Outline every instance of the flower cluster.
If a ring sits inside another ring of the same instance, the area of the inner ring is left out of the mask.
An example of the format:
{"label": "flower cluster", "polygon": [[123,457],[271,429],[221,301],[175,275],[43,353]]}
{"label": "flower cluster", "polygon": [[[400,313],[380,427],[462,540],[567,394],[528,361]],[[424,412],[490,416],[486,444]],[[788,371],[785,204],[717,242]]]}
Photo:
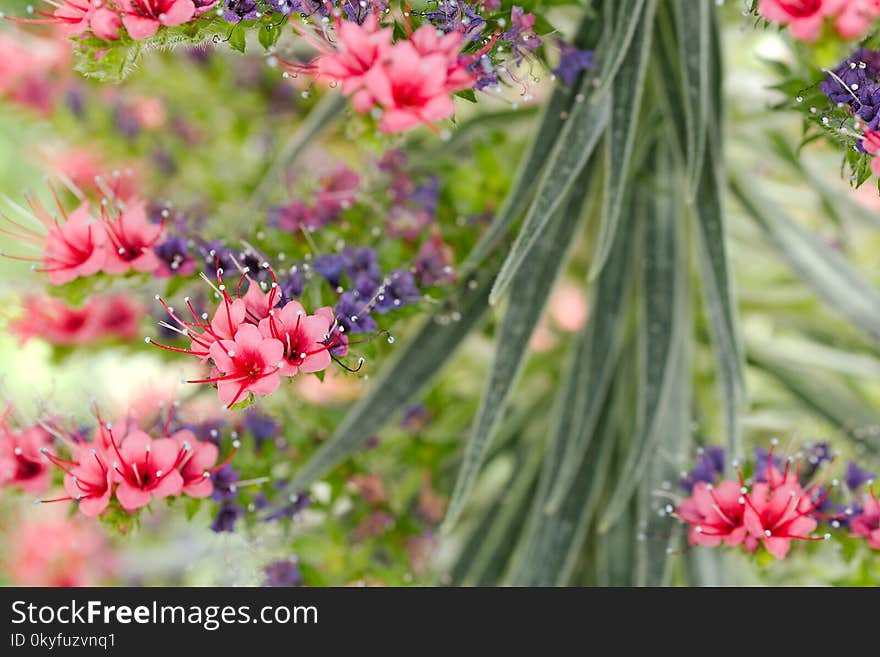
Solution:
{"label": "flower cluster", "polygon": [[58,299],[32,296],[23,300],[21,316],[9,325],[10,332],[18,336],[23,343],[36,336],[54,345],[85,345],[108,339],[130,340],[137,336],[141,308],[126,295],[118,294],[110,296],[91,296],[81,308],[73,308]]}
{"label": "flower cluster", "polygon": [[880,3],[875,0],[760,0],[758,7],[758,14],[768,21],[782,25],[786,25],[794,38],[804,41],[814,41],[818,39],[827,21],[831,22],[838,35],[844,39],[851,40],[861,38],[873,21],[880,17]]}
{"label": "flower cluster", "polygon": [[880,550],[880,507],[872,490],[862,493],[862,485],[873,483],[873,478],[853,463],[849,464],[844,486],[850,498],[846,504],[835,504],[831,498],[832,491],[840,487],[838,481],[814,480],[817,473],[834,460],[826,443],[806,445],[797,455],[783,459],[775,454],[775,446],[768,451],[757,448],[751,478],[746,479],[740,467],[736,467],[737,479],[724,479],[725,461],[723,448],[715,447],[700,449],[695,467],[683,476],[679,486],[690,495],[667,510],[689,526],[688,539],[690,545],[742,547],[748,552],[754,552],[761,546],[778,559],[786,558],[793,540],[818,541],[831,539],[831,533],[815,534],[820,524],[827,524],[829,529],[837,530],[848,527],[852,536],[865,538],[870,547]]}
{"label": "flower cluster", "polygon": [[184,300],[193,321],[182,320],[169,305],[158,297],[176,326],[165,325],[191,340],[188,349],[163,345],[146,337],[146,342],[168,350],[197,356],[202,361],[212,361],[213,369],[209,377],[188,382],[217,384],[219,401],[228,408],[251,395],[269,395],[279,387],[282,377],[292,377],[300,372],[311,373],[323,371],[332,363],[331,350],[340,345],[345,326],[337,326],[333,312],[329,307],[318,308],[313,314],[308,314],[300,303],[292,300],[282,304],[282,294],[274,274],[265,263],[273,281],[267,293],[256,279],[249,276],[246,267],[236,287],[236,299],[230,295],[223,281],[223,269],[218,267],[216,293],[221,299],[209,322],[208,313],[198,314],[188,297]]}
{"label": "flower cluster", "polygon": [[218,446],[210,442],[197,440],[193,432],[184,429],[171,433],[165,428],[161,437],[155,438],[131,421],[120,423],[121,430],[115,429],[113,424],[105,422],[98,416],[100,424],[91,440],[85,440],[81,433],[64,430],[58,423],[43,423],[56,437],[67,445],[69,458],[62,457],[49,446],[42,446],[39,451],[45,458],[63,471],[66,496],[44,501],[51,502],[66,500],[78,502],[79,510],[86,516],[95,517],[105,512],[114,498],[125,512],[132,513],[149,504],[151,500],[183,495],[195,498],[205,498],[213,493],[212,472],[226,464],[217,465],[219,453]]}
{"label": "flower cluster", "polygon": [[115,41],[119,39],[123,29],[133,40],[141,40],[154,36],[161,26],[175,26],[191,22],[214,6],[214,1],[191,0],[58,0],[52,12],[37,12],[41,17],[37,19],[16,19],[22,22],[58,24],[68,36],[80,36],[89,33],[102,40]]}

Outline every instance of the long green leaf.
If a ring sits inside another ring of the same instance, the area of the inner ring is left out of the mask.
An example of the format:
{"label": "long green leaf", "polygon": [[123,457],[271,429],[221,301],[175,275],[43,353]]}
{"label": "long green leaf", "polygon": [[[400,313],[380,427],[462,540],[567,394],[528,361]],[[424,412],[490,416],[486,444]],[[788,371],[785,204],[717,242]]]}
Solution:
{"label": "long green leaf", "polygon": [[574,367],[571,376],[564,385],[562,396],[565,401],[560,410],[561,423],[559,429],[565,433],[565,449],[558,472],[554,474],[552,489],[546,500],[548,513],[556,509],[570,491],[594,434],[602,407],[606,399],[625,331],[632,258],[634,247],[633,214],[628,201],[623,210],[621,229],[617,231],[607,264],[597,280],[590,313],[590,321],[584,331],[573,359]]}
{"label": "long green leaf", "polygon": [[739,201],[795,272],[812,288],[825,303],[850,321],[857,328],[875,340],[880,341],[880,292],[857,273],[841,255],[824,245],[816,238],[789,218],[782,210],[754,192],[748,192],[740,180],[734,178],[731,182],[731,189]]}
{"label": "long green leaf", "polygon": [[520,232],[509,253],[490,294],[490,304],[496,304],[512,282],[523,263],[532,257],[535,244],[544,232],[548,222],[567,197],[569,192],[590,158],[607,125],[610,111],[610,103],[607,95],[593,103],[577,102],[549,156],[536,190],[535,197],[529,209]]}
{"label": "long green leaf", "polygon": [[706,136],[708,130],[711,87],[710,73],[711,61],[711,0],[674,0],[675,17],[678,26],[682,85],[683,83],[686,138],[686,178],[689,198],[694,198],[705,156]]}
{"label": "long green leaf", "polygon": [[757,366],[778,380],[787,390],[804,404],[807,409],[830,422],[859,442],[861,442],[875,452],[880,452],[880,436],[873,429],[880,424],[880,414],[875,406],[855,392],[852,387],[843,384],[839,378],[826,374],[818,379],[811,368],[804,367],[786,358],[781,358],[765,349],[755,348],[749,355],[750,360]]}
{"label": "long green leaf", "polygon": [[601,69],[598,86],[593,92],[593,99],[602,97],[613,84],[617,88],[616,76],[621,67],[630,55],[631,44],[638,39],[636,35],[646,0],[618,0],[614,8],[616,12],[616,25],[613,36],[609,43],[613,46],[603,51],[599,65]]}
{"label": "long green leaf", "polygon": [[[509,233],[514,222],[535,192],[535,183],[546,163],[551,150],[556,143],[575,100],[576,93],[559,83],[555,88],[542,115],[538,128],[526,154],[521,160],[509,192],[490,227],[475,246],[462,265],[461,270],[467,272],[479,265],[492,251],[502,238]],[[573,43],[581,49],[593,49],[601,37],[601,21],[595,20],[593,15],[584,16]]]}
{"label": "long green leaf", "polygon": [[603,204],[603,216],[599,235],[590,269],[589,280],[594,279],[602,269],[610,253],[621,215],[627,185],[631,179],[630,162],[637,133],[645,78],[651,46],[656,0],[648,0],[637,32],[631,42],[629,51],[615,81],[608,131],[605,143],[606,159],[606,174],[609,178],[608,191]]}
{"label": "long green leaf", "polygon": [[287,489],[294,492],[304,490],[319,477],[356,451],[399,410],[434,378],[443,366],[452,356],[458,346],[479,321],[488,309],[488,295],[492,278],[492,268],[466,281],[458,288],[458,321],[445,320],[445,311],[427,319],[376,378],[369,394],[354,405],[331,437],[296,474]]}
{"label": "long green leaf", "polygon": [[607,531],[629,504],[651,459],[656,459],[657,444],[663,439],[664,414],[675,389],[681,385],[675,365],[679,344],[678,337],[685,329],[685,304],[689,293],[687,287],[688,277],[682,206],[675,192],[675,179],[670,158],[657,158],[657,169],[662,181],[652,195],[654,199],[653,212],[639,216],[644,237],[642,255],[641,315],[638,327],[639,364],[637,425],[625,463],[598,527],[600,533]]}
{"label": "long green leaf", "polygon": [[[516,302],[509,305],[499,329],[496,352],[475,422],[473,432],[465,448],[464,460],[450,501],[444,525],[448,528],[455,523],[476,481],[510,393],[516,382],[528,352],[529,341],[541,315],[552,287],[565,260],[565,256],[571,244],[588,200],[588,195],[575,190],[568,202],[548,225],[545,233],[535,244],[532,256],[517,273],[514,283],[517,293]],[[580,189],[586,190],[592,171],[588,168],[580,178]]]}
{"label": "long green leaf", "polygon": [[[739,413],[745,394],[743,354],[739,334],[739,323],[727,250],[721,188],[719,180],[720,173],[715,166],[704,166],[696,194],[694,209],[703,295],[718,366],[719,390],[724,416],[726,447],[734,459],[742,457],[741,431]],[[716,147],[712,154],[713,161],[720,156]]]}

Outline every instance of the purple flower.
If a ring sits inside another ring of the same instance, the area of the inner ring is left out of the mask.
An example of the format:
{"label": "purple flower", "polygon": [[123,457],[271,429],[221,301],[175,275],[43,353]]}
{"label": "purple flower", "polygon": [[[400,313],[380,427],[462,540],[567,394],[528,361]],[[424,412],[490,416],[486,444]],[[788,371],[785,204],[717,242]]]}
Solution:
{"label": "purple flower", "polygon": [[511,12],[510,27],[501,35],[501,39],[509,42],[509,47],[513,53],[515,61],[518,62],[526,55],[533,52],[541,45],[542,41],[533,31],[535,20],[535,14],[527,13],[520,6],[513,6]]}
{"label": "purple flower", "polygon": [[562,81],[567,86],[573,86],[577,79],[579,73],[592,67],[594,60],[594,55],[592,51],[582,50],[573,45],[568,44],[560,39],[556,39],[560,49],[560,58],[559,65],[553,71]]}
{"label": "purple flower", "polygon": [[287,204],[273,207],[268,211],[267,220],[269,225],[293,233],[298,232],[308,227],[314,226],[317,222],[312,208],[300,200],[294,200]]}
{"label": "purple flower", "polygon": [[297,559],[286,559],[273,562],[269,564],[265,567],[266,579],[265,586],[273,587],[296,586],[300,586],[303,582]]}
{"label": "purple flower", "polygon": [[416,257],[414,265],[420,284],[427,287],[441,283],[452,282],[457,278],[453,265],[452,249],[441,241],[438,236],[427,241],[422,244]]}
{"label": "purple flower", "polygon": [[231,501],[237,498],[238,492],[236,484],[240,479],[240,473],[232,468],[229,464],[211,474],[213,486],[212,499],[218,502],[222,502]]}
{"label": "purple flower", "polygon": [[422,295],[416,284],[412,273],[405,270],[395,270],[391,272],[376,296],[375,311],[382,314],[410,303],[416,302],[422,299]]}
{"label": "purple flower", "polygon": [[430,413],[427,407],[421,403],[417,403],[408,406],[403,410],[401,422],[401,426],[408,432],[416,432],[425,428],[430,420]]}
{"label": "purple flower", "polygon": [[304,288],[303,280],[298,266],[293,266],[290,270],[289,275],[281,280],[279,284],[279,288],[281,293],[281,299],[279,305],[282,307],[292,300],[298,298],[302,295]]}
{"label": "purple flower", "polygon": [[244,510],[240,505],[231,503],[224,503],[218,511],[211,525],[211,530],[218,533],[225,532],[233,532],[238,519],[243,516]]}
{"label": "purple flower", "polygon": [[[770,452],[761,447],[756,447],[754,451],[755,460],[754,475],[755,482],[764,483],[767,481],[767,471],[770,466]],[[782,465],[782,458],[777,455],[773,455],[772,460],[772,467],[780,469]]]}
{"label": "purple flower", "polygon": [[357,281],[360,276],[365,276],[378,283],[382,278],[382,274],[378,262],[378,258],[375,250],[368,247],[361,248],[347,247],[343,252],[343,256],[345,260],[345,268],[346,272],[353,281]]}
{"label": "purple flower", "polygon": [[468,65],[467,70],[477,76],[474,88],[480,90],[490,87],[497,87],[499,84],[499,78],[489,55],[483,55],[477,60]]}
{"label": "purple flower", "polygon": [[346,333],[369,333],[376,330],[377,326],[365,306],[364,302],[355,297],[355,294],[351,292],[345,292],[340,297],[335,307],[335,313],[338,323],[344,328]]}
{"label": "purple flower", "polygon": [[256,0],[226,0],[222,17],[227,22],[236,24],[242,21],[256,20],[260,15],[260,10]]}
{"label": "purple flower", "polygon": [[826,76],[819,86],[821,90],[832,102],[850,105],[858,117],[867,123],[869,129],[876,130],[880,121],[880,85],[876,82],[880,73],[880,52],[860,48]]}
{"label": "purple flower", "polygon": [[806,462],[801,472],[801,478],[804,482],[809,481],[821,465],[826,462],[831,462],[833,458],[828,442],[820,442],[822,443],[809,444],[805,445],[803,451]]}
{"label": "purple flower", "polygon": [[257,450],[260,450],[265,442],[274,438],[278,433],[279,425],[274,419],[251,408],[245,415],[244,424],[245,429],[249,431],[254,439]]}
{"label": "purple flower", "polygon": [[207,441],[219,446],[221,432],[227,423],[222,420],[208,420],[198,424],[187,424],[180,427],[183,429],[188,429],[200,440]]}
{"label": "purple flower", "polygon": [[221,240],[217,240],[207,241],[199,238],[196,249],[197,253],[203,257],[205,262],[204,272],[213,279],[216,274],[216,270],[218,266],[225,271],[230,271],[236,268],[233,261],[231,252],[226,248]]}
{"label": "purple flower", "polygon": [[460,32],[472,42],[478,39],[487,22],[480,16],[475,7],[464,0],[439,0],[436,10],[424,13],[427,19],[445,33]]}
{"label": "purple flower", "polygon": [[855,491],[864,484],[870,484],[875,478],[875,474],[861,469],[854,461],[848,461],[847,470],[844,480],[850,491]]}
{"label": "purple flower", "polygon": [[169,277],[174,275],[189,276],[196,270],[196,259],[191,255],[188,241],[181,237],[168,237],[162,242],[154,246],[153,250],[162,262],[162,266],[156,275],[164,275]]}
{"label": "purple flower", "polygon": [[340,286],[341,276],[348,264],[348,260],[343,255],[335,254],[327,254],[316,257],[313,263],[313,268],[331,284],[334,288]]}
{"label": "purple flower", "polygon": [[698,453],[698,459],[694,468],[679,482],[679,486],[690,493],[697,482],[713,483],[724,471],[725,459],[725,453],[723,448],[716,446],[711,446],[704,449]]}

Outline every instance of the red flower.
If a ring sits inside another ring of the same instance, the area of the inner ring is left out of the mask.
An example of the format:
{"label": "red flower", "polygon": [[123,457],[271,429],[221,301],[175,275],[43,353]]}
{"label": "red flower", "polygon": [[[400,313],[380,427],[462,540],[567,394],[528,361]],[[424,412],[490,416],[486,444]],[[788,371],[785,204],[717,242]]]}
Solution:
{"label": "red flower", "polygon": [[50,484],[51,470],[42,455],[42,450],[51,443],[51,436],[42,428],[38,426],[17,430],[11,430],[6,421],[12,410],[8,408],[0,417],[0,487],[7,486],[17,488],[29,494],[38,494],[47,490]]}
{"label": "red flower", "polygon": [[183,478],[177,469],[180,447],[177,441],[170,438],[154,439],[142,431],[136,429],[128,434],[118,447],[114,441],[112,454],[116,456],[111,466],[115,472],[114,478],[119,483],[115,493],[123,509],[130,512],[149,504],[152,498],[162,498],[180,494],[183,487]]}
{"label": "red flower", "polygon": [[737,481],[726,480],[715,486],[699,481],[694,487],[691,496],[680,503],[675,515],[691,526],[689,532],[689,544],[716,547],[723,542],[730,547],[744,543],[747,550],[754,551],[757,547],[758,541],[747,534],[744,520],[745,500],[742,494],[741,485]]}
{"label": "red flower", "polygon": [[[293,376],[300,372],[317,372],[326,369],[332,361],[327,344],[329,337],[328,331],[333,322],[332,311],[328,308],[321,309],[314,315],[307,315],[301,304],[295,301],[291,301],[278,311],[271,311],[268,318],[262,320],[259,325],[260,333],[267,338],[273,338],[281,342],[284,348],[284,363],[279,372],[284,376]],[[327,316],[330,312],[329,322]]]}
{"label": "red flower", "polygon": [[178,443],[180,449],[178,468],[183,479],[183,492],[191,497],[202,498],[210,496],[213,491],[213,484],[210,477],[211,469],[216,463],[218,456],[218,447],[212,443],[198,441],[193,433],[188,430],[180,430],[170,437]]}
{"label": "red flower", "polygon": [[872,489],[871,496],[866,501],[862,512],[851,519],[850,524],[853,535],[860,537],[866,538],[869,546],[874,549],[880,550],[880,503]]}
{"label": "red flower", "polygon": [[263,337],[257,327],[250,324],[243,324],[237,331],[234,340],[222,340],[211,345],[210,354],[220,375],[207,379],[190,381],[196,383],[217,383],[219,400],[227,407],[232,406],[248,392],[258,395],[268,395],[275,391],[280,384],[279,370],[283,366],[284,346],[279,340]]}
{"label": "red flower", "polygon": [[104,224],[108,240],[107,257],[103,270],[111,274],[123,274],[133,270],[144,272],[153,272],[160,267],[160,261],[153,250],[153,246],[158,242],[163,230],[163,226],[149,221],[144,202],[133,202],[120,211],[119,217],[114,220],[104,217]]}

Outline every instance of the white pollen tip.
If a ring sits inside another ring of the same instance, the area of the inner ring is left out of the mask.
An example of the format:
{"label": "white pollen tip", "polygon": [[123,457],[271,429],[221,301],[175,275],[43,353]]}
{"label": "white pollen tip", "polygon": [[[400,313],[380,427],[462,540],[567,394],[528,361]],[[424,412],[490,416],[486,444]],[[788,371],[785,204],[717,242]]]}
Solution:
{"label": "white pollen tip", "polygon": [[151,337],[148,336],[144,338],[144,342],[148,344],[152,343],[151,342]]}

